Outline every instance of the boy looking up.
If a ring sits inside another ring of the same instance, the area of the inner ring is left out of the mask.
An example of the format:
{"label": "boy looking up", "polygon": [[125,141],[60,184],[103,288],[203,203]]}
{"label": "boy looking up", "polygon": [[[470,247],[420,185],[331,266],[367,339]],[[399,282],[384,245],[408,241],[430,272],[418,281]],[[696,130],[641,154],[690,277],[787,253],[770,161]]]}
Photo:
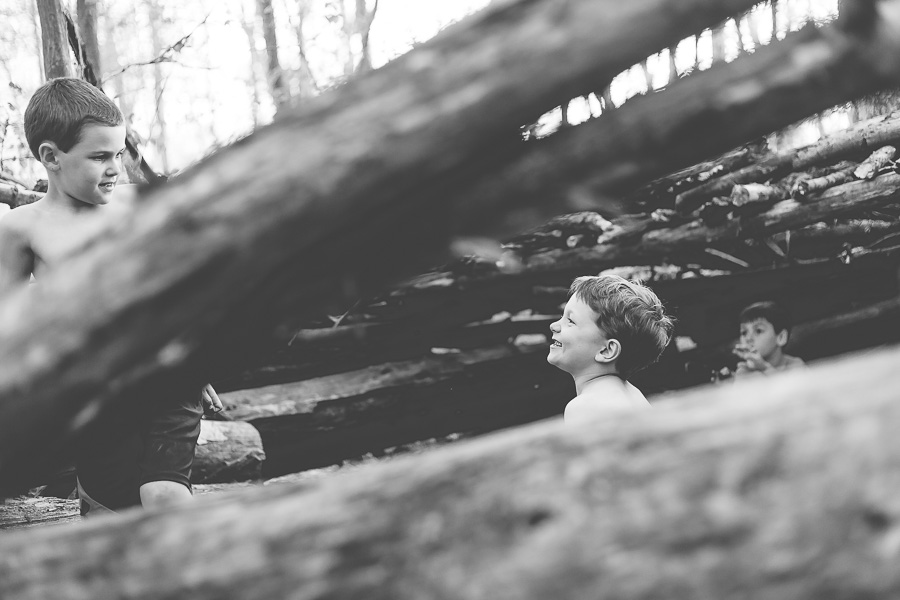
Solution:
{"label": "boy looking up", "polygon": [[737,366],[735,377],[741,377],[752,373],[769,374],[796,366],[804,365],[803,359],[785,354],[783,349],[789,338],[790,322],[788,312],[774,302],[768,301],[753,304],[745,308],[740,315],[740,341],[733,350],[740,360]]}
{"label": "boy looking up", "polygon": [[[124,118],[116,105],[96,87],[75,78],[59,78],[48,81],[35,92],[25,112],[25,130],[30,149],[48,172],[48,190],[42,199],[9,212],[0,221],[0,290],[27,283],[32,274],[38,283],[45,269],[64,268],[65,259],[127,214],[128,197],[117,190],[125,144]],[[112,511],[140,504],[152,508],[191,498],[190,475],[202,412],[200,393],[174,395],[166,389],[145,390],[127,406],[115,406],[106,411],[76,445],[74,456],[82,513]],[[203,401],[220,408],[221,404],[209,385],[203,391]]]}
{"label": "boy looking up", "polygon": [[627,381],[627,377],[658,359],[670,340],[674,321],[665,314],[661,301],[649,288],[614,275],[578,277],[573,281],[562,318],[551,324],[552,341],[547,361],[573,376],[577,396],[566,405],[564,417],[566,423],[578,423],[613,409],[644,409],[650,406],[643,394]]}

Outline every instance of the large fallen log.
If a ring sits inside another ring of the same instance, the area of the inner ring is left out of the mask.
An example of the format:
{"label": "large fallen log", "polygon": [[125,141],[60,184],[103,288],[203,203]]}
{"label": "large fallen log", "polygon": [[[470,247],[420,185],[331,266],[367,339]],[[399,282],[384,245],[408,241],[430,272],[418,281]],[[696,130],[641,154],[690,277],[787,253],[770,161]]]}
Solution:
{"label": "large fallen log", "polygon": [[547,422],[330,477],[310,494],[290,485],[253,489],[219,502],[199,500],[193,506],[165,513],[134,512],[122,518],[6,534],[0,538],[0,595],[24,600],[111,597],[163,600],[188,597],[276,599],[290,595],[300,598],[613,598],[672,599],[759,597],[806,599],[890,598],[900,594],[896,519],[900,511],[900,456],[899,349],[893,349],[748,382],[695,390],[638,416],[621,413],[580,428],[566,428],[561,421]]}
{"label": "large fallen log", "polygon": [[469,210],[490,218],[491,204],[458,208],[459,187],[479,176],[491,177],[496,167],[521,152],[519,127],[563,100],[582,93],[653,52],[752,5],[753,0],[634,0],[624,12],[616,1],[570,0],[563,9],[550,0],[518,0],[495,4],[388,65],[312,101],[169,183],[147,189],[128,223],[44,277],[27,298],[24,291],[4,297],[0,315],[0,496],[26,488],[31,474],[54,464],[73,436],[106,404],[126,400],[137,387],[195,387],[237,364],[280,313],[322,314],[351,294],[427,268],[446,248],[451,235],[463,233]]}
{"label": "large fallen log", "polygon": [[436,356],[419,360],[379,365],[358,371],[287,384],[221,394],[228,414],[232,419],[248,421],[259,432],[267,456],[262,468],[266,478],[333,464],[371,452],[379,453],[389,447],[459,433],[481,433],[522,424],[561,414],[566,402],[574,396],[571,378],[546,362],[546,344],[520,348],[509,346]]}

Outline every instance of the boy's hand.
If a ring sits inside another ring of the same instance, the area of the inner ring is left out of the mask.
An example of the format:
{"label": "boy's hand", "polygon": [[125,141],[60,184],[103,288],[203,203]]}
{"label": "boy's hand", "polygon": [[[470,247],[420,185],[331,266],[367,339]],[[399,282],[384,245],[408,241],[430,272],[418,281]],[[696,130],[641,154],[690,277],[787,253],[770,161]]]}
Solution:
{"label": "boy's hand", "polygon": [[201,396],[204,407],[204,409],[214,413],[220,413],[224,408],[224,406],[211,384],[206,384],[201,393]]}
{"label": "boy's hand", "polygon": [[752,372],[766,372],[772,368],[770,364],[764,360],[758,352],[749,346],[741,343],[734,347],[733,353],[737,355],[740,360],[737,366],[736,374],[740,374]]}

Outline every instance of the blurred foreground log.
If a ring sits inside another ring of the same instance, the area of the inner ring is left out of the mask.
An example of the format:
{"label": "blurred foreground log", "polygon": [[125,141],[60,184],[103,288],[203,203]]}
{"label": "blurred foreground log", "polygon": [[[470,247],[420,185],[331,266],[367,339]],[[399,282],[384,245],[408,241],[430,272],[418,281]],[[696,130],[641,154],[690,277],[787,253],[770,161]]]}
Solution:
{"label": "blurred foreground log", "polygon": [[231,598],[277,599],[290,595],[305,598],[583,598],[692,600],[696,598],[787,597],[797,600],[888,598],[900,594],[898,523],[900,519],[899,348],[895,348],[757,380],[693,391],[639,416],[620,414],[581,428],[567,428],[559,421],[543,423],[330,477],[309,494],[292,485],[271,486],[161,514],[135,513],[78,525],[8,533],[0,538],[0,596],[28,600],[127,597],[132,599]]}
{"label": "blurred foreground log", "polygon": [[352,303],[358,293],[425,269],[445,252],[452,236],[467,233],[460,222],[490,222],[506,209],[492,203],[463,207],[455,199],[473,179],[492,176],[496,167],[523,153],[519,127],[566,99],[586,92],[653,52],[754,5],[752,0],[632,0],[626,12],[616,0],[569,0],[562,11],[555,0],[517,0],[491,6],[385,66],[307,103],[167,184],[147,188],[129,223],[44,277],[36,289],[6,296],[0,311],[0,495],[23,490],[32,474],[56,464],[72,439],[105,405],[128,399],[136,388],[190,389],[237,365],[284,312],[319,315]]}

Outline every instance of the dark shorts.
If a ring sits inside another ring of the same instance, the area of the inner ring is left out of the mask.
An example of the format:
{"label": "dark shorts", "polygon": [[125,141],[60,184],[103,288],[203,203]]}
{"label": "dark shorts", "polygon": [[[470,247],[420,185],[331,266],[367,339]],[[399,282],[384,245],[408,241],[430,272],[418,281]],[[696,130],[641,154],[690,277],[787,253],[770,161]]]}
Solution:
{"label": "dark shorts", "polygon": [[82,437],[76,449],[76,468],[79,484],[92,499],[110,509],[117,510],[140,505],[140,485],[155,481],[170,481],[180,483],[191,489],[190,478],[202,412],[200,390],[193,393],[165,398],[142,398],[99,418]]}

